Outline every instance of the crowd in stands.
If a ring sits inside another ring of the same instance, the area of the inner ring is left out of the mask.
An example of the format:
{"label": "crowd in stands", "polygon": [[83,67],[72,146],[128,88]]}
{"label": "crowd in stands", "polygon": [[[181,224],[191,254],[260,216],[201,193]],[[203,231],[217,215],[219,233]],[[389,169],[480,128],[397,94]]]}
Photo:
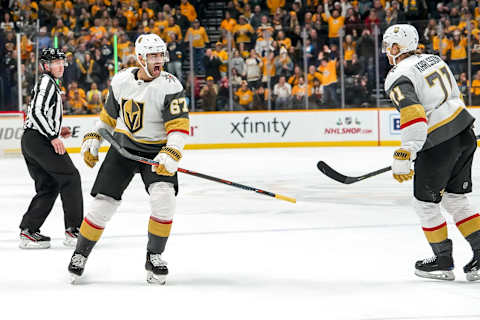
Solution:
{"label": "crowd in stands", "polygon": [[[216,37],[209,35],[210,29],[203,22],[209,9],[209,2],[198,0],[159,1],[121,0],[20,0],[14,1],[2,0],[0,23],[0,102],[2,110],[17,109],[18,74],[17,59],[21,58],[21,74],[22,94],[27,105],[37,70],[36,49],[57,46],[65,51],[68,63],[63,79],[59,84],[64,92],[65,111],[72,114],[98,113],[104,103],[110,80],[115,73],[114,58],[114,36],[116,36],[118,65],[119,69],[137,65],[134,53],[134,43],[139,34],[152,32],[157,34],[167,43],[170,61],[164,68],[178,77],[190,95],[192,91],[197,101],[197,111],[230,110],[230,91],[233,98],[234,110],[249,110],[306,108],[341,107],[341,81],[343,71],[344,103],[348,106],[374,106],[378,95],[376,66],[378,61],[378,82],[383,90],[383,80],[389,68],[385,55],[376,55],[376,46],[381,46],[381,34],[388,26],[398,23],[410,23],[417,27],[420,37],[419,53],[435,53],[447,60],[464,95],[471,93],[473,104],[480,105],[480,1],[456,0],[447,1],[409,0],[340,1],[332,0],[241,0],[225,1],[223,20],[216,26]],[[20,33],[21,57],[17,57],[15,33]],[[471,66],[466,64],[470,54]],[[189,66],[191,56],[194,65]]]}

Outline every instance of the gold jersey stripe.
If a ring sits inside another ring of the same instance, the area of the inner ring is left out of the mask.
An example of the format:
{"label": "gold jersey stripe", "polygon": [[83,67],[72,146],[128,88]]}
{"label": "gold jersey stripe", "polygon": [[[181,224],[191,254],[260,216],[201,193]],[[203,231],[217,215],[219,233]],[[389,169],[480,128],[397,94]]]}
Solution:
{"label": "gold jersey stripe", "polygon": [[167,134],[170,132],[175,130],[184,131],[188,133],[190,128],[189,119],[187,118],[178,118],[165,122],[165,127]]}
{"label": "gold jersey stripe", "polygon": [[150,217],[148,228],[148,232],[160,237],[168,237],[170,234],[171,229],[172,225],[172,221],[161,221],[152,217]]}
{"label": "gold jersey stripe", "polygon": [[429,128],[428,129],[428,133],[430,133],[440,127],[452,121],[453,120],[462,112],[463,108],[464,107],[459,107],[453,114],[444,120],[436,124]]}
{"label": "gold jersey stripe", "polygon": [[103,107],[100,113],[100,120],[108,125],[113,128],[117,127],[116,126],[116,122],[117,120],[111,117]]}
{"label": "gold jersey stripe", "polygon": [[145,144],[164,144],[168,141],[166,140],[156,140],[152,141],[141,139],[139,139],[133,136],[131,132],[122,129],[116,128],[115,131],[123,134],[129,137],[133,141]]}
{"label": "gold jersey stripe", "polygon": [[480,215],[478,214],[477,214],[472,216],[457,223],[457,226],[460,231],[465,238],[474,232],[480,230]]}
{"label": "gold jersey stripe", "polygon": [[104,229],[98,226],[97,226],[90,222],[85,218],[82,223],[80,229],[80,234],[90,241],[98,241],[100,238],[102,234]]}
{"label": "gold jersey stripe", "polygon": [[448,232],[446,223],[444,223],[439,226],[434,228],[423,228],[424,233],[427,239],[430,243],[436,243],[441,242],[447,239],[448,235]]}
{"label": "gold jersey stripe", "polygon": [[422,105],[418,104],[414,104],[400,109],[400,124],[403,125],[411,121],[419,118],[423,118],[426,119],[426,116],[425,111]]}

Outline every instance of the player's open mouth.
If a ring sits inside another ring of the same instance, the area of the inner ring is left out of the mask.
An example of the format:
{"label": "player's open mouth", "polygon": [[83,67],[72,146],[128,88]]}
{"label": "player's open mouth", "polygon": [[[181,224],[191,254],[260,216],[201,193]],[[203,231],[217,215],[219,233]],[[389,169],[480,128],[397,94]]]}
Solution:
{"label": "player's open mouth", "polygon": [[155,73],[156,72],[160,72],[161,70],[161,66],[159,65],[155,65],[153,69]]}

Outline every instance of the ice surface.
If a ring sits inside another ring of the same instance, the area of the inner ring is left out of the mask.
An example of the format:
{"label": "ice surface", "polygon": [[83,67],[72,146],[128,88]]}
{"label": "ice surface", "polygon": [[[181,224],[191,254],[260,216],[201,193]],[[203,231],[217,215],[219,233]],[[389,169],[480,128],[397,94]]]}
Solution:
{"label": "ice surface", "polygon": [[[144,267],[149,205],[140,177],[136,176],[127,190],[120,208],[107,227],[101,240],[91,255],[81,284],[73,286],[68,283],[67,266],[73,250],[63,247],[63,214],[59,200],[41,231],[53,238],[51,250],[29,251],[18,249],[18,225],[34,192],[33,185],[22,159],[0,159],[1,191],[0,244],[0,319],[27,317],[44,319],[250,319],[480,319],[480,283],[467,283],[461,267],[471,259],[471,249],[448,217],[450,236],[453,240],[457,281],[448,282],[420,279],[413,275],[414,260],[430,256],[431,252],[411,206],[411,183],[398,184],[388,173],[351,185],[342,185],[325,177],[316,168],[317,160],[323,160],[342,173],[358,175],[389,165],[393,148],[290,148],[274,149],[188,150],[181,167],[297,198],[297,205],[287,202],[181,174],[177,212],[164,258],[169,262],[170,273],[166,286],[146,285]],[[91,199],[89,192],[98,169],[88,169],[79,156],[75,153],[72,157],[81,172],[86,209]],[[474,190],[471,198],[474,205],[480,207],[478,159],[474,164]]]}

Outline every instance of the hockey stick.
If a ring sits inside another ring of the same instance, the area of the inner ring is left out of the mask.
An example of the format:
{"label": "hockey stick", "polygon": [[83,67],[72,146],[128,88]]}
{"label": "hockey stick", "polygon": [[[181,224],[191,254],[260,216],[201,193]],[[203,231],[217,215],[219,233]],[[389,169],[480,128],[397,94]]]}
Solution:
{"label": "hockey stick", "polygon": [[[331,168],[328,164],[323,161],[319,161],[317,164],[317,168],[323,173],[330,178],[341,183],[346,184],[351,184],[380,174],[392,170],[392,167],[390,166],[379,169],[360,176],[354,177],[346,176]],[[480,135],[476,135],[476,140],[480,139]]]}
{"label": "hockey stick", "polygon": [[[180,172],[208,180],[224,184],[241,189],[255,192],[264,195],[282,200],[288,201],[296,204],[296,199],[286,196],[274,193],[256,188],[244,185],[219,178],[200,173],[182,168],[178,168],[177,172]],[[99,131],[100,135],[106,140],[125,158],[143,163],[154,166],[158,165],[157,161],[132,154],[118,144],[118,143],[110,133],[106,129],[102,128]]]}
{"label": "hockey stick", "polygon": [[319,161],[317,164],[318,169],[327,176],[332,179],[341,183],[346,184],[351,184],[363,180],[367,178],[372,177],[391,170],[391,166],[386,167],[360,176],[354,177],[346,176],[336,171],[323,161]]}

